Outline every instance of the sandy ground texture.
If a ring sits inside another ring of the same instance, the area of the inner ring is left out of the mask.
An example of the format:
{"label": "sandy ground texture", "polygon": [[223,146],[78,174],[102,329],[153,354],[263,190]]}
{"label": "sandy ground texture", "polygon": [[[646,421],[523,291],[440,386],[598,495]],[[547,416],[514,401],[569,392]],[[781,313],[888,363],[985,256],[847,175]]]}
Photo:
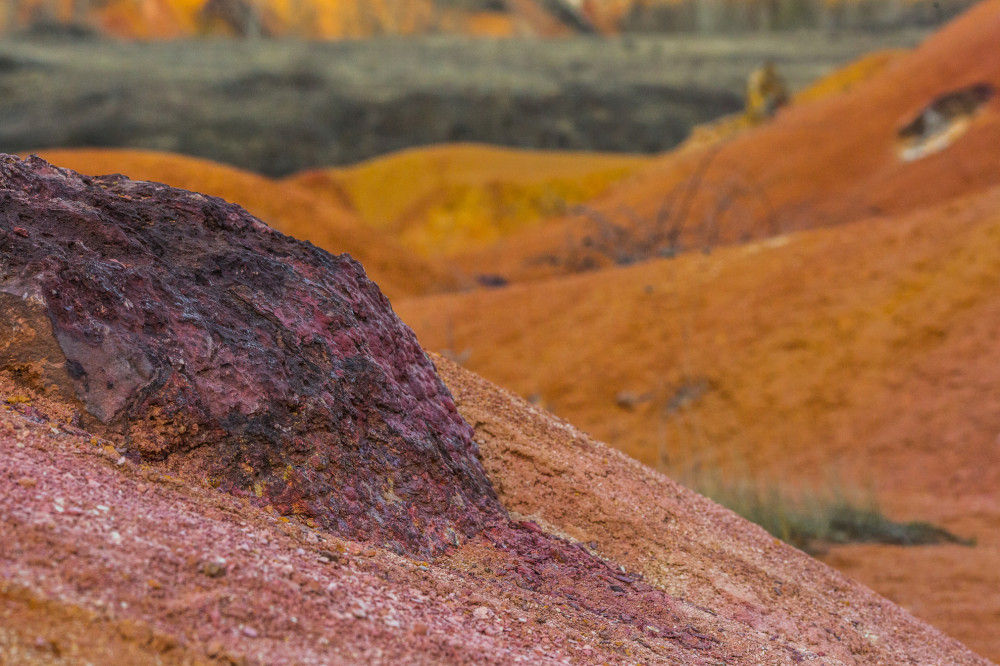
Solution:
{"label": "sandy ground texture", "polygon": [[[375,547],[332,537],[210,489],[201,479],[176,477],[127,461],[113,446],[72,426],[73,410],[1,378],[0,475],[5,491],[0,498],[0,659],[11,664],[60,663],[467,663],[987,663],[954,641],[866,589],[689,491],[478,378],[438,359],[464,415],[475,425],[487,469],[516,522],[480,536],[432,562],[410,560]],[[566,536],[553,540],[544,530]]]}

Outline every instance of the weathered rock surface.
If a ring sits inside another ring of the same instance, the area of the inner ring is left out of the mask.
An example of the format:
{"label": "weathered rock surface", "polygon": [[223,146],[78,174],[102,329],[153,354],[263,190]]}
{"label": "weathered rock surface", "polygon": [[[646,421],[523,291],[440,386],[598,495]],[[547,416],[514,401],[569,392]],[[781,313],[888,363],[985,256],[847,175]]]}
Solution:
{"label": "weathered rock surface", "polygon": [[132,461],[187,460],[219,487],[346,536],[371,540],[402,553],[430,555],[477,532],[504,513],[478,459],[470,431],[416,340],[357,262],[346,255],[335,256],[276,232],[240,208],[215,198],[118,176],[88,178],[39,160],[2,156],[0,165],[0,367],[41,391],[56,392],[77,402],[87,426],[118,435]]}

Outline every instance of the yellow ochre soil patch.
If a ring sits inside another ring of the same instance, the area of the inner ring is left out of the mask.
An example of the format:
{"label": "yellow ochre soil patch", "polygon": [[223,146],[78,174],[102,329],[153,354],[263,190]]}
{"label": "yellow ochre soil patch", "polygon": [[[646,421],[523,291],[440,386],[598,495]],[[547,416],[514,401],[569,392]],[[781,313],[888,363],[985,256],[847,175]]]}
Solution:
{"label": "yellow ochre soil patch", "polygon": [[341,205],[350,206],[364,222],[395,235],[403,244],[424,255],[448,255],[484,248],[515,232],[538,225],[547,218],[563,215],[574,206],[596,197],[613,184],[652,162],[651,157],[579,152],[553,152],[513,149],[473,144],[458,144],[409,149],[351,167],[309,171],[290,177],[290,182],[311,190]]}

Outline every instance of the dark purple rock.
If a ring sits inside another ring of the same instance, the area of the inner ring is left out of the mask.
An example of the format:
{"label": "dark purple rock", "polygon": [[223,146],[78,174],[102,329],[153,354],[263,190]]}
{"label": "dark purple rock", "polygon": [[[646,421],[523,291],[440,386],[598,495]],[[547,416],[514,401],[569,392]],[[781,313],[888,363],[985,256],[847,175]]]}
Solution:
{"label": "dark purple rock", "polygon": [[357,262],[346,255],[335,256],[274,231],[236,205],[211,197],[118,176],[89,178],[39,160],[0,156],[0,310],[3,314],[0,368],[76,399],[108,431],[121,434],[133,459],[194,463],[218,486],[284,513],[301,515],[336,533],[389,545],[411,554],[431,555],[494,522],[504,514],[477,457],[470,427],[458,416],[453,401],[419,344]]}

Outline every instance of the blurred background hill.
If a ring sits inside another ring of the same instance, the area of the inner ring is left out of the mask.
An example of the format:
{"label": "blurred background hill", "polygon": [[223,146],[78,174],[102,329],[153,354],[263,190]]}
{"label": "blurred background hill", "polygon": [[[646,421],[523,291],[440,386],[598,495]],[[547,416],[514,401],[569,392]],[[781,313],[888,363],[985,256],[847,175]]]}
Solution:
{"label": "blurred background hill", "polygon": [[791,89],[799,89],[861,55],[876,50],[913,47],[933,29],[973,3],[967,0],[309,0],[3,0],[0,4],[0,149],[13,152],[56,147],[115,147],[174,152],[210,159],[271,176],[356,162],[413,146],[470,141],[533,149],[658,153],[680,144],[695,126],[742,109],[748,73],[765,61],[775,62]]}
{"label": "blurred background hill", "polygon": [[561,36],[584,33],[700,33],[763,31],[811,28],[829,30],[878,30],[908,26],[938,25],[972,3],[967,0],[363,0],[7,0],[0,18],[6,31],[42,30],[60,26],[122,38],[165,39],[199,35],[294,37],[313,39],[364,38],[385,35],[452,34],[489,37],[532,36]]}
{"label": "blurred background hill", "polygon": [[613,36],[583,35],[551,40],[526,37],[497,40],[451,35],[314,42],[288,39],[189,38],[148,43],[47,33],[16,33],[0,41],[0,150],[19,152],[52,147],[116,147],[175,152],[215,160],[271,176],[283,176],[306,169],[349,164],[413,146],[469,141],[533,149],[656,153],[679,145],[696,125],[742,110],[748,73],[765,61],[774,61],[793,91],[872,50],[913,47],[928,33],[927,29],[907,27],[879,32],[834,33],[814,30],[722,36],[676,35]]}

